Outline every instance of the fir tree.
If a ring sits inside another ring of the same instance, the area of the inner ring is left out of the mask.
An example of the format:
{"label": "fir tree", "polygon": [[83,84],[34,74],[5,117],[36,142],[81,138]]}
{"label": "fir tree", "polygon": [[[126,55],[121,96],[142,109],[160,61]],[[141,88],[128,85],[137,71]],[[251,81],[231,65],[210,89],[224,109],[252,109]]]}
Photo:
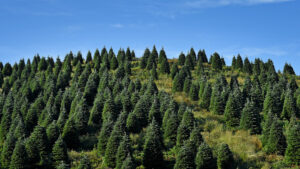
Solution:
{"label": "fir tree", "polygon": [[244,61],[243,71],[246,73],[251,74],[252,74],[252,66],[247,56]]}
{"label": "fir tree", "polygon": [[63,138],[68,148],[77,148],[79,145],[79,135],[76,125],[76,123],[75,123],[73,118],[70,118],[66,123],[64,126],[62,134],[62,138]]}
{"label": "fir tree", "polygon": [[121,169],[135,169],[136,167],[136,166],[131,156],[132,155],[127,155],[126,159],[123,161]]}
{"label": "fir tree", "polygon": [[80,160],[80,162],[78,168],[79,169],[92,169],[92,167],[89,159],[88,156],[84,155],[83,154]]}
{"label": "fir tree", "polygon": [[219,70],[222,70],[222,64],[221,59],[218,53],[215,52],[212,56],[212,62],[211,60],[212,68],[217,71]]}
{"label": "fir tree", "polygon": [[162,64],[163,61],[168,59],[167,58],[167,57],[165,52],[163,48],[160,50],[160,51],[158,59],[158,63],[161,64]]}
{"label": "fir tree", "polygon": [[59,137],[55,143],[52,149],[52,159],[54,163],[54,166],[58,166],[61,162],[62,160],[64,163],[68,163],[69,161],[68,155],[67,153],[67,149],[66,145],[63,140],[62,137]]}
{"label": "fir tree", "polygon": [[198,100],[199,99],[198,96],[199,91],[199,87],[197,83],[192,83],[191,86],[189,93],[189,97],[194,101]]}
{"label": "fir tree", "polygon": [[120,113],[118,120],[114,126],[110,136],[108,140],[107,145],[105,152],[104,161],[106,165],[107,166],[113,168],[117,167],[116,166],[116,156],[118,149],[120,141],[121,143],[123,133],[125,132],[125,117],[121,114]]}
{"label": "fir tree", "polygon": [[183,146],[180,149],[176,157],[176,162],[174,168],[175,169],[192,169],[196,168],[195,161],[196,152],[196,148],[194,144],[193,146],[193,143],[189,141],[185,141]]}
{"label": "fir tree", "polygon": [[25,169],[29,167],[28,164],[28,159],[25,147],[23,140],[18,140],[15,146],[13,153],[11,157],[11,160],[9,168],[12,169]]}
{"label": "fir tree", "polygon": [[293,67],[289,64],[286,63],[284,67],[283,73],[287,75],[295,75],[295,73]]}
{"label": "fir tree", "polygon": [[185,140],[189,139],[190,135],[191,132],[194,126],[194,117],[191,111],[187,109],[184,114],[179,126],[177,130],[177,141],[176,145],[179,147],[183,144]]}
{"label": "fir tree", "polygon": [[160,69],[160,73],[165,74],[169,74],[170,73],[170,69],[169,64],[167,59],[163,59],[161,63]]}
{"label": "fir tree", "polygon": [[126,160],[127,156],[127,155],[131,153],[131,149],[130,140],[128,136],[128,135],[125,134],[122,139],[122,141],[121,141],[119,146],[118,149],[116,156],[116,167],[117,169],[121,169],[122,167],[123,162]]}
{"label": "fir tree", "polygon": [[237,56],[236,65],[236,69],[241,70],[243,70],[243,61],[241,56],[240,55],[239,53]]}
{"label": "fir tree", "polygon": [[147,131],[144,145],[143,152],[143,158],[142,162],[146,169],[147,168],[163,168],[164,163],[163,159],[163,155],[162,150],[163,146],[161,132],[158,125],[154,119],[147,129]]}
{"label": "fir tree", "polygon": [[174,79],[174,78],[179,71],[177,64],[178,63],[174,63],[172,64],[171,73],[170,74],[172,79]]}
{"label": "fir tree", "polygon": [[46,132],[49,143],[49,145],[51,145],[52,146],[55,142],[59,136],[60,134],[59,129],[56,123],[56,121],[53,121],[47,128]]}
{"label": "fir tree", "polygon": [[185,61],[185,59],[186,59],[184,54],[182,52],[179,56],[178,61],[179,66],[180,65],[184,65]]}
{"label": "fir tree", "polygon": [[213,156],[213,153],[211,148],[204,142],[199,146],[197,155],[195,160],[196,166],[197,169],[216,169],[216,162]]}
{"label": "fir tree", "polygon": [[296,115],[297,113],[297,109],[295,100],[292,94],[292,91],[289,89],[288,89],[285,94],[284,104],[283,105],[283,109],[281,114],[281,118],[289,120],[291,117]]}
{"label": "fir tree", "polygon": [[99,156],[103,156],[105,154],[106,146],[108,140],[111,132],[112,132],[113,126],[113,122],[109,120],[109,121],[104,122],[101,128],[101,130],[98,137],[97,150],[98,157]]}
{"label": "fir tree", "polygon": [[265,148],[264,148],[267,153],[274,153],[282,155],[284,154],[286,147],[286,139],[283,133],[283,127],[281,123],[278,119],[274,118],[273,122],[271,126],[270,131],[268,138],[268,142]]}
{"label": "fir tree", "polygon": [[158,80],[158,75],[155,67],[152,67],[151,72],[150,70],[151,78],[152,78],[156,80]]}
{"label": "fir tree", "polygon": [[255,107],[254,103],[248,100],[244,107],[242,111],[242,114],[240,123],[240,127],[247,130],[248,129],[249,129],[251,134],[260,134],[261,132],[261,125],[260,127],[261,120],[260,115],[256,108]]}
{"label": "fir tree", "polygon": [[102,94],[100,93],[98,93],[94,101],[89,118],[89,122],[87,123],[91,126],[92,125],[98,126],[101,126],[102,118],[102,110],[104,106],[104,99]]}
{"label": "fir tree", "polygon": [[9,168],[11,162],[11,158],[13,154],[15,146],[16,141],[17,141],[13,134],[11,133],[9,133],[7,138],[4,143],[1,153],[1,157],[0,162],[1,160],[1,167],[5,168]]}
{"label": "fir tree", "polygon": [[210,105],[211,95],[212,91],[210,83],[206,83],[205,86],[203,93],[200,99],[200,107],[204,109],[207,109],[208,110]]}
{"label": "fir tree", "polygon": [[241,114],[242,108],[242,94],[237,87],[232,94],[231,93],[228,99],[226,104],[224,116],[225,116],[226,126],[229,128],[234,128],[238,126],[239,126]]}
{"label": "fir tree", "polygon": [[222,143],[218,149],[217,154],[217,165],[219,169],[233,169],[234,167],[234,162],[233,155],[228,145],[223,143],[223,145]]}
{"label": "fir tree", "polygon": [[295,124],[290,127],[289,128],[287,134],[287,147],[285,153],[285,160],[287,164],[292,165],[298,165],[300,162],[300,132],[299,134],[300,129],[300,125],[299,124]]}
{"label": "fir tree", "polygon": [[203,142],[204,141],[201,133],[203,130],[197,125],[199,124],[195,124],[194,129],[191,131],[190,138],[191,143],[197,147],[199,147]]}
{"label": "fir tree", "polygon": [[168,147],[172,147],[176,145],[177,133],[177,129],[179,125],[179,123],[177,113],[173,112],[169,115],[169,116],[166,123],[164,130],[164,135],[165,145]]}

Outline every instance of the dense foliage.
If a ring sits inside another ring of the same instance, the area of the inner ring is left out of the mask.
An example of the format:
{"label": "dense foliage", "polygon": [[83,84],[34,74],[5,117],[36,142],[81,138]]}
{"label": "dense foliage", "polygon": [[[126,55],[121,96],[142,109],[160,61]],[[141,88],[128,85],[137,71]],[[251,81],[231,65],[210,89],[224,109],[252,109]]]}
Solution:
{"label": "dense foliage", "polygon": [[[194,115],[195,110],[202,112],[209,112],[213,117],[222,118],[223,132],[231,132],[248,131],[250,135],[259,136],[262,147],[258,148],[265,156],[276,155],[283,157],[277,162],[286,167],[300,165],[300,130],[299,126],[300,92],[297,82],[298,78],[291,65],[286,64],[282,73],[276,71],[271,60],[264,62],[260,58],[251,63],[247,57],[243,60],[240,54],[233,58],[231,66],[226,66],[225,60],[216,52],[208,59],[204,50],[200,50],[197,55],[193,47],[187,54],[181,53],[178,59],[168,59],[164,48],[158,52],[155,46],[151,50],[147,48],[141,58],[136,58],[134,51],[121,49],[115,54],[113,50],[104,48],[99,52],[98,48],[94,53],[88,52],[85,59],[79,51],[76,55],[71,52],[61,59],[46,58],[37,55],[25,63],[23,59],[13,65],[0,62],[0,168],[6,169],[35,168],[105,168],[130,169],[142,166],[147,169],[156,168],[197,169],[212,168],[245,168],[244,164],[233,148],[224,141],[215,143],[203,136],[209,134],[212,128],[207,127],[211,119],[199,118]],[[177,99],[177,95],[182,95],[189,101]],[[263,167],[258,162],[253,167]],[[275,168],[279,164],[274,163]]]}

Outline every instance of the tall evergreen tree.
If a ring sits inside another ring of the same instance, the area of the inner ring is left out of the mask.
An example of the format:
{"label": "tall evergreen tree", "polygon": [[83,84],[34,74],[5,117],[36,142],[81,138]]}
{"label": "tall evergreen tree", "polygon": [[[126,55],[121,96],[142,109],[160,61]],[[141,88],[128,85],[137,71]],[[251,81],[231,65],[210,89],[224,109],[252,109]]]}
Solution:
{"label": "tall evergreen tree", "polygon": [[261,128],[260,124],[261,122],[261,118],[259,113],[255,107],[255,104],[251,101],[248,100],[244,107],[242,111],[242,115],[240,123],[240,127],[247,130],[248,129],[249,129],[251,134],[260,134],[261,132]]}
{"label": "tall evergreen tree", "polygon": [[289,88],[285,93],[285,98],[284,100],[283,109],[281,114],[281,118],[289,120],[291,117],[297,115],[297,108],[296,103],[291,90]]}
{"label": "tall evergreen tree", "polygon": [[16,140],[15,136],[11,133],[9,133],[7,139],[5,141],[2,149],[0,161],[1,161],[1,167],[5,168],[9,168],[11,161],[11,157],[13,154],[15,146]]}
{"label": "tall evergreen tree", "polygon": [[170,69],[168,60],[167,59],[163,59],[161,62],[160,71],[160,73],[165,74],[169,74],[170,73]]}
{"label": "tall evergreen tree", "polygon": [[217,165],[219,169],[233,169],[234,167],[234,162],[233,155],[228,145],[224,143],[223,144],[222,143],[218,149],[217,154]]}
{"label": "tall evergreen tree", "polygon": [[88,156],[84,155],[83,154],[80,160],[80,162],[78,168],[79,169],[92,169],[92,167],[89,159]]}
{"label": "tall evergreen tree", "polygon": [[279,120],[275,118],[274,118],[273,122],[271,126],[270,131],[268,138],[268,142],[266,146],[264,148],[267,153],[274,153],[282,155],[284,154],[286,147],[286,139],[283,133],[283,126]]}
{"label": "tall evergreen tree", "polygon": [[135,169],[136,167],[136,166],[132,157],[131,158],[131,154],[130,156],[129,154],[123,162],[121,169]]}
{"label": "tall evergreen tree", "polygon": [[130,140],[128,136],[128,135],[125,134],[122,139],[122,141],[121,141],[119,146],[118,149],[116,156],[116,167],[117,169],[121,169],[122,167],[123,161],[125,161],[127,157],[127,155],[131,153],[131,149]]}
{"label": "tall evergreen tree", "polygon": [[107,145],[105,152],[104,161],[106,165],[107,166],[113,168],[117,167],[116,166],[116,156],[120,142],[121,142],[123,133],[125,132],[125,117],[122,115],[124,114],[120,114],[118,119],[114,126],[110,136],[108,140]]}
{"label": "tall evergreen tree", "polygon": [[298,165],[300,162],[300,126],[299,124],[295,124],[290,127],[289,128],[287,134],[287,147],[285,153],[285,161],[290,165]]}
{"label": "tall evergreen tree", "polygon": [[67,152],[67,149],[66,145],[63,140],[62,137],[59,137],[55,143],[52,149],[52,159],[54,163],[54,166],[58,166],[62,161],[67,164],[68,164],[69,160]]}
{"label": "tall evergreen tree", "polygon": [[196,146],[191,142],[187,140],[187,141],[184,142],[184,144],[180,149],[176,157],[176,162],[174,168],[175,169],[192,169],[196,168],[195,162],[196,150]]}
{"label": "tall evergreen tree", "polygon": [[154,119],[151,124],[148,126],[145,141],[143,151],[143,159],[142,161],[145,168],[164,168],[164,163],[162,150],[163,148],[162,137],[160,129],[158,125]]}
{"label": "tall evergreen tree", "polygon": [[211,97],[212,91],[210,83],[206,83],[205,86],[202,96],[200,99],[200,107],[204,109],[208,109],[207,110],[209,109]]}
{"label": "tall evergreen tree", "polygon": [[195,160],[196,166],[197,169],[216,169],[216,162],[213,156],[213,153],[211,148],[204,142],[199,146],[197,155]]}
{"label": "tall evergreen tree", "polygon": [[28,160],[28,158],[25,147],[24,142],[23,140],[18,140],[15,146],[13,153],[11,157],[11,161],[10,164],[9,169],[25,169],[29,167]]}
{"label": "tall evergreen tree", "polygon": [[182,52],[179,56],[178,61],[179,66],[180,65],[184,65],[186,57],[185,56]]}
{"label": "tall evergreen tree", "polygon": [[113,128],[113,123],[110,119],[109,121],[104,122],[101,128],[101,130],[98,137],[97,150],[98,157],[99,156],[103,156],[105,153],[106,147],[108,140]]}
{"label": "tall evergreen tree", "polygon": [[177,130],[177,140],[176,144],[178,147],[182,146],[185,140],[189,139],[190,135],[191,132],[194,126],[194,117],[191,111],[187,109],[183,115],[182,119],[179,126]]}

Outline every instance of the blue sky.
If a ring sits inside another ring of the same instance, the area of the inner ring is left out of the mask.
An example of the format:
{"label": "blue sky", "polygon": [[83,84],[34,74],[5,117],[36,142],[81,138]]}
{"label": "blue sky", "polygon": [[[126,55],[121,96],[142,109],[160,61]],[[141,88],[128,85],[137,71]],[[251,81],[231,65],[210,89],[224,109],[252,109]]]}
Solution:
{"label": "blue sky", "polygon": [[85,54],[89,50],[93,51],[104,46],[116,49],[130,47],[135,50],[137,57],[141,55],[146,47],[152,48],[154,43],[159,50],[163,46],[169,58],[177,57],[181,51],[186,52],[193,46],[196,50],[205,49],[209,55],[216,51],[226,59],[227,65],[231,63],[232,56],[240,53],[243,57],[248,56],[252,61],[256,56],[266,60],[270,57],[274,62],[277,69],[282,69],[285,62],[292,64],[297,74],[300,74],[300,4],[299,0],[112,0],[106,1],[100,0],[0,0],[0,61],[5,62],[14,62],[22,58],[30,58],[37,53],[43,56],[63,56],[71,50],[75,53],[79,50]]}

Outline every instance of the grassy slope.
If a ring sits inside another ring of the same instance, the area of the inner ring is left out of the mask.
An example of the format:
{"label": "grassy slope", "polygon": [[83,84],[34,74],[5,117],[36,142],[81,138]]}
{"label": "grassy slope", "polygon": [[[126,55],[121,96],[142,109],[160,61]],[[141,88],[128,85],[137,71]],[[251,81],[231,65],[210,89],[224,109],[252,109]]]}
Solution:
{"label": "grassy slope", "polygon": [[[250,135],[249,132],[241,130],[235,131],[229,131],[225,129],[224,123],[224,119],[222,115],[215,115],[205,110],[200,109],[198,105],[198,101],[192,101],[182,92],[178,92],[174,94],[171,92],[172,86],[172,80],[169,76],[165,75],[159,75],[159,79],[155,81],[157,86],[159,90],[163,90],[173,95],[173,98],[179,103],[185,102],[189,106],[193,107],[193,112],[196,118],[200,120],[204,130],[202,134],[206,142],[215,150],[218,144],[223,142],[227,143],[234,154],[235,159],[238,163],[239,168],[258,168],[271,169],[271,164],[279,161],[283,159],[283,156],[271,155],[266,155],[262,150],[262,145],[258,135]],[[72,168],[78,165],[80,158],[81,153],[88,155],[94,168],[102,168],[102,159],[97,157],[97,153],[95,149],[91,151],[83,152],[70,151],[69,154],[72,161]],[[150,73],[146,70],[143,70],[138,67],[133,67],[131,79],[133,80],[139,78],[143,82],[147,81]],[[175,160],[174,152],[171,149],[170,152],[165,152],[165,159],[171,162]],[[228,83],[232,74],[237,74],[238,72],[233,72],[228,69],[224,69],[226,70],[225,75]],[[243,84],[245,75],[240,72],[238,80],[240,84]],[[192,72],[194,79],[198,80],[194,72]],[[297,82],[300,87],[300,79],[298,76]],[[214,78],[210,78],[210,82],[214,82]],[[209,69],[209,65],[206,65],[206,69]],[[177,60],[170,60],[171,63]]]}

